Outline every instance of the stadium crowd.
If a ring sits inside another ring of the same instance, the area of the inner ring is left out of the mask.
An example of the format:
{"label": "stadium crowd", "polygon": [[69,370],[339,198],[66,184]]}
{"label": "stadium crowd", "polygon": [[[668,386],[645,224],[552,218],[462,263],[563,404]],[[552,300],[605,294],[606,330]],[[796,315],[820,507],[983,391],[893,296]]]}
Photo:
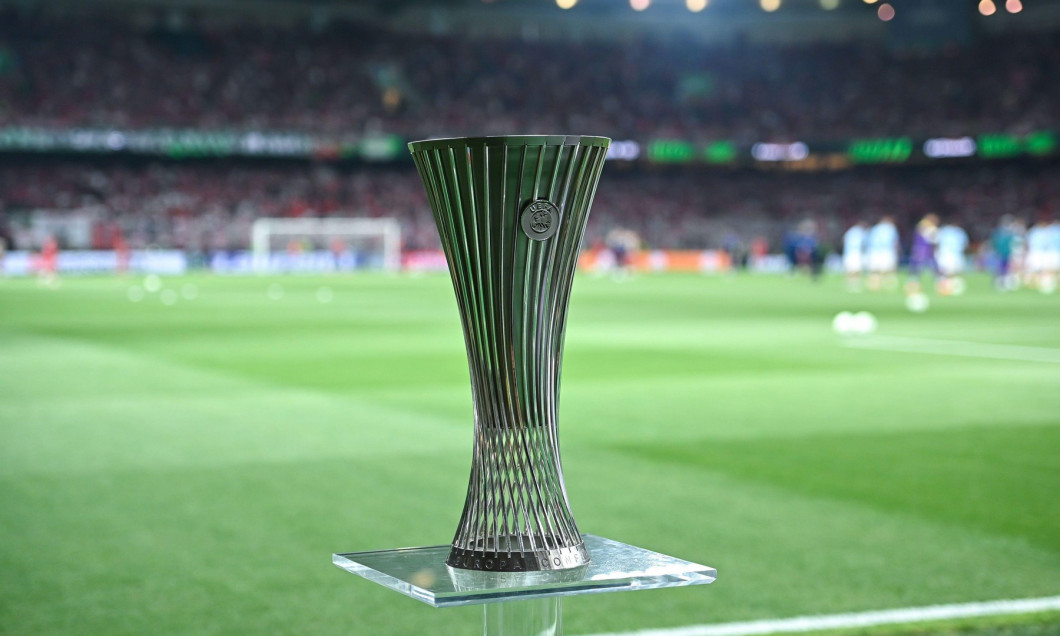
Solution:
{"label": "stadium crowd", "polygon": [[[600,243],[616,226],[637,232],[646,247],[674,249],[723,248],[729,243],[765,239],[773,249],[780,249],[787,231],[805,219],[813,219],[822,244],[838,246],[843,231],[857,220],[873,222],[886,214],[894,217],[906,240],[916,220],[930,212],[961,224],[975,242],[986,239],[1003,213],[1020,217],[1031,223],[1040,218],[1060,215],[1060,167],[1054,163],[861,169],[834,173],[783,173],[748,170],[731,171],[647,170],[609,166],[599,187],[586,236],[587,244]],[[95,229],[94,247],[107,247],[116,230],[132,245],[214,250],[247,248],[252,220],[262,216],[347,216],[394,217],[402,221],[404,242],[409,249],[437,248],[437,234],[420,179],[410,167],[348,168],[301,164],[263,166],[238,162],[130,164],[126,162],[90,165],[42,160],[4,166],[0,173],[0,211],[6,206],[15,246],[34,247],[31,233],[18,231],[17,210],[82,210],[91,215]]]}
{"label": "stadium crowd", "polygon": [[893,135],[939,136],[1052,128],[1060,121],[1060,41],[1055,33],[999,36],[923,59],[893,53],[880,43],[771,46],[744,44],[711,47],[693,42],[539,43],[405,35],[352,24],[280,29],[185,24],[179,29],[157,19],[145,25],[103,16],[61,19],[11,11],[0,16],[0,125],[237,128],[297,130],[342,135],[388,132],[414,137],[447,135],[574,132],[640,139],[676,136],[693,140],[726,139],[749,142]]}
{"label": "stadium crowd", "polygon": [[[271,28],[128,20],[100,15],[63,18],[10,10],[0,14],[0,126],[244,129],[298,130],[354,138],[367,133],[397,133],[411,138],[442,135],[583,132],[621,138],[755,141],[920,135],[953,136],[986,132],[1022,132],[1060,127],[1060,34],[999,35],[923,58],[898,55],[880,43],[768,46],[743,43],[713,47],[691,42],[534,43],[403,34],[346,23],[320,28]],[[748,170],[648,169],[615,162],[605,172],[587,233],[587,244],[603,244],[617,227],[633,233],[648,247],[745,249],[753,241],[779,250],[794,227],[810,219],[821,243],[835,247],[850,224],[891,214],[907,239],[916,220],[931,212],[960,223],[976,242],[986,239],[1003,213],[1033,220],[1060,214],[1060,168],[1055,161],[793,173]],[[217,160],[140,162],[111,158],[64,159],[21,155],[0,163],[0,227],[10,247],[36,249],[44,238],[30,228],[30,210],[78,211],[92,226],[90,247],[111,247],[117,236],[132,247],[155,246],[207,251],[246,248],[255,217],[342,216],[397,217],[407,249],[437,248],[437,237],[420,181],[409,164],[381,166]]]}

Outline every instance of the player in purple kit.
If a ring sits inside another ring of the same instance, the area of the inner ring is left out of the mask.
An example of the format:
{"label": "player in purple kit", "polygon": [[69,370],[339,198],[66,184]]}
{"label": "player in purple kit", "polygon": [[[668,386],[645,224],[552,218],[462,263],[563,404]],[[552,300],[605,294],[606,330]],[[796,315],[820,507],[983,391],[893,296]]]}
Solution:
{"label": "player in purple kit", "polygon": [[926,269],[934,276],[938,272],[935,254],[937,239],[939,218],[934,214],[927,214],[917,225],[912,238],[908,273],[909,279],[906,285],[906,291],[910,294],[919,293],[921,289],[921,276]]}

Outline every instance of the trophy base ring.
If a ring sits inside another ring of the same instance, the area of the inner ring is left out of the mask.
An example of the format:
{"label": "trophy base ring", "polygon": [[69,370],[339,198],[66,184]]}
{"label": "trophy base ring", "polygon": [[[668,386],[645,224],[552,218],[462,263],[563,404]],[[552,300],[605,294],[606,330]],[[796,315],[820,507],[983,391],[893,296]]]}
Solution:
{"label": "trophy base ring", "polygon": [[448,566],[459,569],[498,572],[520,572],[561,570],[575,568],[588,564],[591,560],[583,542],[573,546],[550,550],[540,550],[521,552],[468,550],[453,546],[445,562]]}

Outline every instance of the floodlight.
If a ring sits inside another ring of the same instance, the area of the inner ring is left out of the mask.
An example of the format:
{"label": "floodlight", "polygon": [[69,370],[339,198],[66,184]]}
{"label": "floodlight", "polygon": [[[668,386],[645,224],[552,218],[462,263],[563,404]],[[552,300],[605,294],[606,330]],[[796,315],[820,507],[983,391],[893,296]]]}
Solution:
{"label": "floodlight", "polygon": [[981,15],[986,16],[993,15],[996,11],[996,6],[992,0],[980,0],[978,5],[978,9]]}
{"label": "floodlight", "polygon": [[884,3],[879,6],[877,14],[880,20],[887,22],[891,20],[895,17],[895,11],[892,5],[888,3]]}
{"label": "floodlight", "polygon": [[578,0],[556,0],[557,6],[562,9],[571,9],[576,5]]}
{"label": "floodlight", "polygon": [[781,4],[781,0],[760,0],[760,5],[763,10],[767,12],[773,12],[779,9]]}
{"label": "floodlight", "polygon": [[708,3],[708,0],[686,0],[686,6],[690,12],[699,12],[705,9]]}

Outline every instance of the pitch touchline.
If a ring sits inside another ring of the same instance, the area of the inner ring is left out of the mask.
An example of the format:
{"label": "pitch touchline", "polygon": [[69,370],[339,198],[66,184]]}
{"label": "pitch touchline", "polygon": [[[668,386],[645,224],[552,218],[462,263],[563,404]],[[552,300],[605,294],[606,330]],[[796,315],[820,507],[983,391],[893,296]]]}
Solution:
{"label": "pitch touchline", "polygon": [[698,625],[680,627],[593,635],[598,636],[748,636],[793,633],[833,629],[844,629],[976,617],[1034,613],[1038,612],[1060,610],[1060,596],[1050,597],[941,605],[853,613],[799,617],[769,620]]}
{"label": "pitch touchline", "polygon": [[1056,348],[978,343],[978,342],[925,338],[890,336],[874,336],[863,340],[849,340],[844,343],[846,347],[855,348],[941,355],[947,355],[1035,362],[1060,363],[1060,349]]}

